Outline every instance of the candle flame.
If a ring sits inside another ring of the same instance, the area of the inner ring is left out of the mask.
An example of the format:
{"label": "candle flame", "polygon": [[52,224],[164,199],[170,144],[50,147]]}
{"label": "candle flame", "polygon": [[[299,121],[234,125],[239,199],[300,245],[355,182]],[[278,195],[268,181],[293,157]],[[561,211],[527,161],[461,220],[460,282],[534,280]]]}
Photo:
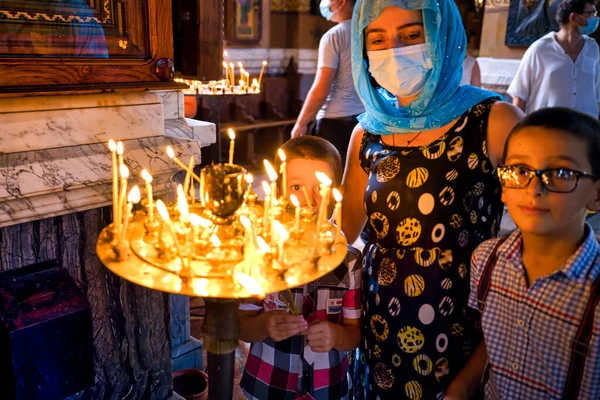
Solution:
{"label": "candle flame", "polygon": [[334,188],[332,191],[333,196],[336,202],[341,202],[343,197],[342,196],[342,195],[338,189]]}
{"label": "candle flame", "polygon": [[271,164],[268,160],[264,159],[263,162],[264,165],[267,173],[271,182],[277,181],[278,175],[277,173]]}
{"label": "candle flame", "polygon": [[245,289],[251,294],[258,297],[263,298],[266,294],[256,279],[255,279],[249,275],[240,272],[236,272],[234,275],[235,280]]}
{"label": "candle flame", "polygon": [[223,61],[223,63],[222,64],[224,68],[227,68],[227,62]]}
{"label": "candle flame", "polygon": [[152,183],[153,179],[153,178],[149,172],[145,169],[144,168],[141,172],[141,177],[148,183]]}
{"label": "candle flame", "polygon": [[124,151],[123,143],[120,140],[117,144],[117,152],[119,155],[123,155]]}
{"label": "candle flame", "polygon": [[229,63],[230,68],[234,68],[234,63],[232,62]]}
{"label": "candle flame", "polygon": [[263,190],[265,194],[265,195],[269,196],[271,195],[271,191],[269,185],[266,181],[263,181],[261,182]]}
{"label": "candle flame", "polygon": [[183,190],[183,188],[181,184],[180,183],[177,187],[177,199],[179,211],[183,217],[187,217],[189,213],[189,206],[187,202],[186,196]]}
{"label": "candle flame", "polygon": [[262,237],[263,236],[257,236],[256,240],[259,250],[264,253],[268,253],[272,250],[271,249],[270,247]]}
{"label": "candle flame", "polygon": [[279,205],[279,201],[275,198],[273,198],[272,201],[273,206],[276,207]]}
{"label": "candle flame", "polygon": [[254,85],[257,85],[258,83],[258,81],[255,77],[252,81],[253,86]]}
{"label": "candle flame", "polygon": [[240,221],[243,226],[247,229],[251,228],[252,224],[250,220],[247,216],[243,215],[241,216],[240,217]]}
{"label": "candle flame", "polygon": [[210,240],[214,247],[219,247],[221,246],[221,242],[217,235],[213,233],[210,239]]}
{"label": "candle flame", "polygon": [[137,204],[140,200],[141,195],[139,187],[136,184],[130,191],[126,200],[130,203]]}
{"label": "candle flame", "polygon": [[169,158],[173,159],[175,156],[175,154],[173,148],[171,146],[167,146],[166,151],[169,157]]}
{"label": "candle flame", "polygon": [[291,194],[290,196],[290,200],[294,207],[300,207],[300,203],[296,195],[295,194]]}
{"label": "candle flame", "polygon": [[238,62],[238,67],[242,69],[243,69],[243,64],[240,62]]}
{"label": "candle flame", "polygon": [[279,150],[278,148],[278,155],[281,160],[281,161],[285,163],[286,161],[286,156],[284,151],[280,148]]}
{"label": "candle flame", "polygon": [[120,174],[123,179],[128,179],[129,177],[129,170],[127,166],[123,165],[121,165],[120,168]]}
{"label": "candle flame", "polygon": [[212,224],[209,220],[205,219],[194,213],[189,213],[188,218],[192,226],[196,227],[201,226],[199,227],[207,228],[211,226]]}
{"label": "candle flame", "polygon": [[115,152],[117,148],[117,146],[114,140],[112,139],[110,139],[108,143],[108,146],[111,152]]}
{"label": "candle flame", "polygon": [[228,52],[225,50],[223,53],[224,57],[227,57],[228,56]]}
{"label": "candle flame", "polygon": [[249,174],[246,174],[245,179],[248,184],[252,184],[253,182],[253,177],[251,173],[247,173]]}
{"label": "candle flame", "polygon": [[160,216],[165,222],[169,222],[170,221],[170,217],[167,209],[165,205],[161,199],[157,200],[155,204]]}
{"label": "candle flame", "polygon": [[318,171],[316,171],[315,174],[317,178],[321,184],[326,186],[330,186],[332,185],[332,181],[325,173]]}
{"label": "candle flame", "polygon": [[235,140],[236,135],[233,129],[229,128],[228,130],[228,134],[231,141]]}
{"label": "candle flame", "polygon": [[267,61],[263,61],[262,64],[264,66],[268,65],[267,64]]}
{"label": "candle flame", "polygon": [[273,228],[278,235],[280,239],[280,241],[284,241],[288,239],[289,238],[289,234],[283,225],[277,220],[273,220],[272,224]]}

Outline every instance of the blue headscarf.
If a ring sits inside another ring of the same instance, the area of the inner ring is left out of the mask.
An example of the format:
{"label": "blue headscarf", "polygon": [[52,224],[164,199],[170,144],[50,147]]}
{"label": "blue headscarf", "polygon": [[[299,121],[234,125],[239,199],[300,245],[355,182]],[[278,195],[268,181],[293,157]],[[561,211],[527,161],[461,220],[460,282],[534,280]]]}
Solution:
{"label": "blue headscarf", "polygon": [[[453,0],[358,0],[354,10],[352,22],[352,65],[354,82],[358,94],[365,107],[365,113],[359,116],[359,122],[364,129],[379,135],[384,135],[422,131],[441,127],[456,119],[473,106],[490,97],[500,97],[493,93],[471,86],[459,87],[462,77],[462,65],[466,50],[466,37],[460,15]],[[393,5],[406,10],[422,10],[427,51],[434,67],[427,76],[423,89],[413,102],[405,107],[398,107],[396,98],[382,88],[373,86],[364,53],[364,31],[367,25],[376,19],[385,8]]]}

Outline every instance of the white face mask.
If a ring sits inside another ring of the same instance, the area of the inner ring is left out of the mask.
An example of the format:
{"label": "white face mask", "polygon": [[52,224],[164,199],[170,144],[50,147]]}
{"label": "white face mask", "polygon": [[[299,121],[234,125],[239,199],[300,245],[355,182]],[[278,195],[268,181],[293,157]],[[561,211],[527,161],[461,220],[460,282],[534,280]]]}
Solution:
{"label": "white face mask", "polygon": [[368,51],[367,54],[369,61],[369,71],[378,84],[393,94],[399,97],[407,97],[412,96],[421,91],[426,80],[428,72],[433,68],[432,63],[427,51],[425,43],[424,44],[374,51]]}

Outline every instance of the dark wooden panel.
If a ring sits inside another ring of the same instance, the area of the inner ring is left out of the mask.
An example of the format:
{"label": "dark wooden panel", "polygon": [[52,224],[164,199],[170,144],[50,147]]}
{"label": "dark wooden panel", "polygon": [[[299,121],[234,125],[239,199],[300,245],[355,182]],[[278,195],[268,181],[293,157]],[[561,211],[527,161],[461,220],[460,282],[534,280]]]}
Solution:
{"label": "dark wooden panel", "polygon": [[[94,25],[87,25],[83,35],[77,30],[82,24],[67,25],[59,20],[55,22],[25,20],[21,23],[0,18],[0,82],[0,88],[9,86],[57,86],[107,83],[112,84],[160,81],[155,72],[156,60],[163,58],[173,59],[173,47],[171,13],[171,4],[169,0],[131,0],[127,1],[102,0],[98,2],[108,6],[115,20],[106,19]],[[105,44],[99,51],[95,46],[100,46],[103,39]],[[71,0],[64,4],[71,5],[76,2]],[[99,29],[103,30],[104,36],[98,35]],[[88,3],[97,6],[95,1]],[[0,6],[0,15],[4,7]],[[94,16],[100,18],[101,13]]]}
{"label": "dark wooden panel", "polygon": [[223,44],[224,26],[224,7],[223,0],[197,0],[200,2],[199,13],[198,51],[197,70],[197,75],[200,80],[217,80],[222,79]]}

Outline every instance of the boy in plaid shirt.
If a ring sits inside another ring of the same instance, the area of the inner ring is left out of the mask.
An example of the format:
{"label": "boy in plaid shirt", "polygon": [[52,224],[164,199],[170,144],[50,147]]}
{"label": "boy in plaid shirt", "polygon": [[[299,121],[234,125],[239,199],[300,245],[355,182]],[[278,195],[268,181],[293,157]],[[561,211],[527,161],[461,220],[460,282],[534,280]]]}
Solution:
{"label": "boy in plaid shirt", "polygon": [[[600,399],[600,247],[591,228],[585,221],[587,210],[599,210],[600,203],[600,122],[582,113],[564,108],[549,108],[532,113],[513,129],[506,143],[503,165],[497,168],[503,191],[502,198],[518,229],[507,237],[483,242],[473,254],[469,306],[481,310],[485,343],[481,344],[465,370],[478,364],[480,376],[487,356],[487,367],[483,375],[485,399]],[[470,375],[461,372],[463,379]]]}
{"label": "boy in plaid shirt", "polygon": [[[348,351],[355,349],[360,341],[360,322],[361,304],[360,297],[361,275],[361,264],[358,260],[359,252],[351,248],[344,261],[338,268],[316,281],[284,293],[268,294],[260,304],[241,304],[240,309],[241,339],[252,344],[240,386],[248,398],[261,400],[272,399],[280,400],[291,399],[348,399]],[[287,156],[287,173],[288,193],[296,195],[304,203],[303,186],[307,190],[309,199],[317,209],[320,203],[319,186],[315,171],[325,172],[338,186],[341,181],[342,170],[340,155],[333,145],[321,138],[310,136],[303,136],[287,142],[282,148]],[[302,314],[292,315],[288,307],[291,302]]]}

